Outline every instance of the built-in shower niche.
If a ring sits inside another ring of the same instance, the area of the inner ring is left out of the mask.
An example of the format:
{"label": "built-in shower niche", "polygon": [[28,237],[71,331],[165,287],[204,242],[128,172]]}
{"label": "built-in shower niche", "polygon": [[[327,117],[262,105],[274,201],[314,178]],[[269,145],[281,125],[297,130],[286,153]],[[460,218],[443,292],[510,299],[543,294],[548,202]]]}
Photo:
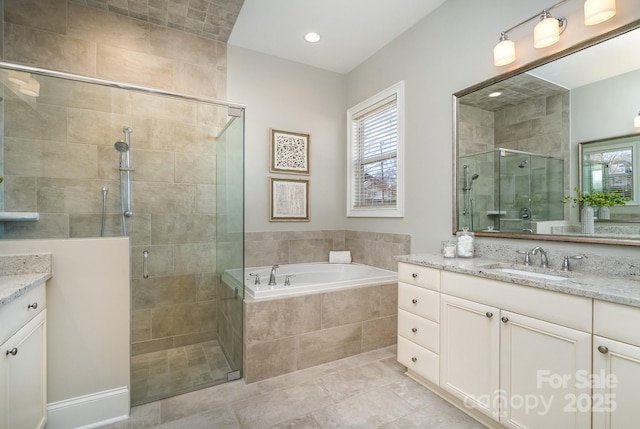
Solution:
{"label": "built-in shower niche", "polygon": [[508,149],[499,148],[460,157],[458,176],[459,189],[458,193],[459,227],[477,231],[523,232],[540,232],[555,221],[562,221],[564,214],[563,195],[564,173],[564,160],[542,155]]}

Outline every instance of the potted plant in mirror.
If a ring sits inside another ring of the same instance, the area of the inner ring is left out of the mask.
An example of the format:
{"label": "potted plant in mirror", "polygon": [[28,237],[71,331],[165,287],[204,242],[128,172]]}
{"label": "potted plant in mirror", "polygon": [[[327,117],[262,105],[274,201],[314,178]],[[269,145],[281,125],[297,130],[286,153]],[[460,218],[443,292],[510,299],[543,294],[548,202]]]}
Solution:
{"label": "potted plant in mirror", "polygon": [[609,208],[612,206],[621,206],[631,199],[623,197],[621,192],[597,191],[592,188],[590,192],[583,192],[578,188],[573,189],[579,195],[575,197],[569,196],[564,197],[562,203],[572,202],[572,207],[581,206],[581,215],[582,233],[587,234],[594,234],[594,207],[599,209],[600,219],[609,219]]}

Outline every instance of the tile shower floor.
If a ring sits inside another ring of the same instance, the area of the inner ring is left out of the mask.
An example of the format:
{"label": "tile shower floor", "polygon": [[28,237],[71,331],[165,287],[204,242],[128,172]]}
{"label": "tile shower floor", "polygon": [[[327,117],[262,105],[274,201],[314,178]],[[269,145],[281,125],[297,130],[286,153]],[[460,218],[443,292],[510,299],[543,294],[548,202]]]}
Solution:
{"label": "tile shower floor", "polygon": [[132,404],[141,404],[157,400],[172,394],[184,393],[200,386],[209,386],[227,381],[227,374],[231,370],[217,341],[213,340],[206,342],[133,356],[131,364]]}
{"label": "tile shower floor", "polygon": [[148,428],[177,429],[236,429],[285,428],[294,429],[363,428],[405,429],[416,428],[482,429],[483,426],[403,374],[405,368],[396,362],[395,350],[394,346],[380,349],[248,385],[239,380],[135,407],[128,420],[104,426],[104,429],[144,429]]}

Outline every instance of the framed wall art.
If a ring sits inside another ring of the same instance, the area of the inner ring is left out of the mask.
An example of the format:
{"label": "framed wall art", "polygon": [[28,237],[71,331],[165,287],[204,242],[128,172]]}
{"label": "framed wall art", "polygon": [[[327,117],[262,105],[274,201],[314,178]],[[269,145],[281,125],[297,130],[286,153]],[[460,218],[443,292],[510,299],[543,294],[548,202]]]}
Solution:
{"label": "framed wall art", "polygon": [[310,174],[309,158],[310,152],[310,134],[305,134],[271,129],[270,162],[270,171],[276,173],[285,173]]}
{"label": "framed wall art", "polygon": [[287,179],[270,177],[270,221],[309,221],[309,180],[305,179]]}

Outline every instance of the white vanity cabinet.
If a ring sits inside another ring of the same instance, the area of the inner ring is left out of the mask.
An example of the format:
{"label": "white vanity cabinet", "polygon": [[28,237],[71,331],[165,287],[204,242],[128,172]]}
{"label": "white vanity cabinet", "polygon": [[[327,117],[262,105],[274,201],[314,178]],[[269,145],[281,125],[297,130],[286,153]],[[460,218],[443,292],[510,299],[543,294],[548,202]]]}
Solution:
{"label": "white vanity cabinet", "polygon": [[46,423],[46,308],[45,285],[41,284],[0,308],[0,429],[27,429],[44,428]]}
{"label": "white vanity cabinet", "polygon": [[640,385],[640,320],[640,308],[595,300],[594,305],[593,369],[593,429],[624,429],[638,426],[640,419],[640,404],[637,390]]}
{"label": "white vanity cabinet", "polygon": [[440,270],[400,263],[398,269],[398,361],[407,367],[409,372],[437,385],[439,377],[439,355],[440,281]]}
{"label": "white vanity cabinet", "polygon": [[[477,409],[506,427],[515,428],[587,428],[591,426],[590,407],[590,387],[578,382],[579,375],[588,375],[591,369],[591,330],[592,312],[590,299],[444,271],[441,275],[441,316],[440,387],[462,401],[463,406]],[[587,407],[581,408],[577,402],[587,400]]]}

